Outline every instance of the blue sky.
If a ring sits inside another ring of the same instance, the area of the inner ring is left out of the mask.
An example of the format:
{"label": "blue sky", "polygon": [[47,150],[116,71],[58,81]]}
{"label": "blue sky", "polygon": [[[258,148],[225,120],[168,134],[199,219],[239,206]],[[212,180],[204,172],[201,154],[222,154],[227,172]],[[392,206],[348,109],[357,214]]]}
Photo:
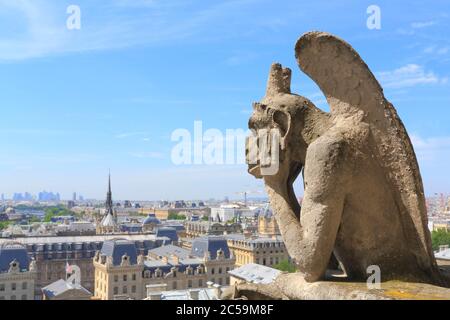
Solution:
{"label": "blue sky", "polygon": [[[276,60],[293,69],[293,91],[312,99],[322,109],[328,108],[317,86],[297,68],[294,57],[294,45],[299,35],[311,30],[321,30],[333,33],[345,39],[357,50],[383,85],[387,98],[395,105],[413,140],[419,160],[427,194],[450,191],[448,160],[450,156],[450,36],[450,5],[448,1],[264,1],[116,0],[102,1],[0,0],[0,192],[9,196],[14,192],[60,191],[65,199],[75,191],[89,197],[104,198],[108,169],[112,171],[115,198],[141,200],[239,197],[236,192],[262,189],[262,183],[247,175],[244,165],[190,166],[174,166],[169,155],[175,143],[170,140],[171,133],[179,127],[193,131],[194,121],[201,120],[204,128],[231,129],[246,128],[252,102],[263,97],[269,65]],[[81,8],[81,30],[66,29],[67,7],[73,3]],[[373,3],[381,8],[381,30],[368,30],[366,8]]]}

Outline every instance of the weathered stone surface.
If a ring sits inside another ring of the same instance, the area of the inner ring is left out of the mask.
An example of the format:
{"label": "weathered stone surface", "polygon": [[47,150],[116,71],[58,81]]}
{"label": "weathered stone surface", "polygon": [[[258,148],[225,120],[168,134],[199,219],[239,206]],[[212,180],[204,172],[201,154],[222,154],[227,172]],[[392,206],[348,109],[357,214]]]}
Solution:
{"label": "weathered stone surface", "polygon": [[[323,280],[330,258],[334,253],[350,280],[366,282],[368,266],[375,265],[380,267],[382,281],[398,280],[448,286],[448,280],[440,274],[435,261],[428,229],[424,193],[419,168],[414,151],[406,130],[391,103],[385,98],[381,87],[365,63],[351,46],[335,36],[321,32],[311,32],[302,36],[296,44],[295,53],[300,68],[316,82],[326,96],[331,112],[326,113],[315,107],[311,101],[290,91],[291,70],[274,63],[271,68],[265,97],[258,103],[254,103],[254,111],[249,121],[249,128],[257,131],[277,128],[281,134],[279,170],[276,174],[263,174],[267,161],[249,164],[249,173],[264,180],[271,204],[286,246],[291,256],[295,261],[302,276],[294,279],[285,286],[299,286],[298,296],[308,295],[306,291],[321,292],[323,286],[306,283]],[[293,184],[301,172],[304,178],[304,196],[301,208],[294,193]],[[343,293],[344,283],[336,293]],[[275,152],[268,147],[271,156]]]}
{"label": "weathered stone surface", "polygon": [[223,298],[234,299],[240,298],[243,299],[260,300],[271,299],[279,300],[283,299],[298,300],[450,300],[450,289],[421,283],[394,281],[382,282],[379,289],[369,289],[366,283],[359,282],[333,281],[321,281],[310,283],[303,280],[301,275],[295,274],[284,274],[279,277],[276,282],[270,285],[241,284],[224,295]]}

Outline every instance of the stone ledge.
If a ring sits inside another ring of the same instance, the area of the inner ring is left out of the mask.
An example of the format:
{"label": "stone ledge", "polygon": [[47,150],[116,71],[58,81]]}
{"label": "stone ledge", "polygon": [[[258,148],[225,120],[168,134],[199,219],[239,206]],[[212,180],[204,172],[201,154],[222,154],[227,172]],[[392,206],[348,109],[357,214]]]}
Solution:
{"label": "stone ledge", "polygon": [[380,289],[368,289],[366,283],[339,281],[323,281],[311,283],[305,282],[300,274],[282,274],[276,279],[274,283],[268,285],[246,284],[239,284],[232,288],[228,294],[228,298],[242,298],[252,300],[282,299],[295,300],[450,300],[450,289],[427,284],[397,281],[391,281],[382,283]]}

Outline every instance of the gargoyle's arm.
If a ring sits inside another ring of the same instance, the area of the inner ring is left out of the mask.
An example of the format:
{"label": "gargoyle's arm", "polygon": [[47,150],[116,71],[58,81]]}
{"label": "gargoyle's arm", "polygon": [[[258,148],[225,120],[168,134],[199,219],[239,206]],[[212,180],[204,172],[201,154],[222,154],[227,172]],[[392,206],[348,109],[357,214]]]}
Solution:
{"label": "gargoyle's arm", "polygon": [[340,141],[333,140],[328,137],[321,137],[310,146],[306,156],[304,177],[305,181],[305,191],[301,211],[300,222],[297,218],[290,196],[292,184],[278,185],[266,178],[266,184],[273,209],[288,251],[291,256],[298,263],[300,271],[304,273],[307,281],[316,281],[323,277],[333,250],[338,229],[340,224],[344,201],[345,187],[341,178],[345,174],[342,170],[343,159],[342,155],[343,145]]}

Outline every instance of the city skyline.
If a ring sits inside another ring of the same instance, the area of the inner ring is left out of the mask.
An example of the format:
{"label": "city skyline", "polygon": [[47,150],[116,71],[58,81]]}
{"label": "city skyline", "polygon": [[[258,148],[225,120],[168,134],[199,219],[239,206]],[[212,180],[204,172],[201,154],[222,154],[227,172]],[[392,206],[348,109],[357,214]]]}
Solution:
{"label": "city skyline", "polygon": [[[381,10],[381,30],[371,30],[366,27],[368,1],[326,2],[304,3],[292,1],[280,6],[274,1],[237,1],[201,3],[114,0],[102,5],[77,0],[81,13],[81,30],[66,30],[67,7],[71,1],[0,1],[0,59],[2,95],[2,118],[7,119],[1,127],[0,193],[11,195],[21,191],[35,194],[44,189],[60,192],[62,199],[70,199],[74,191],[89,198],[104,199],[108,169],[112,170],[115,198],[132,200],[238,198],[237,193],[249,190],[263,190],[263,183],[248,175],[245,165],[173,165],[170,152],[176,144],[170,135],[179,128],[193,131],[195,121],[202,121],[204,129],[215,128],[224,133],[226,129],[246,129],[252,103],[263,96],[270,64],[277,60],[293,70],[293,91],[310,99],[321,109],[328,111],[326,100],[315,84],[297,68],[294,56],[294,43],[306,31],[317,29],[333,33],[349,41],[362,56],[385,89],[385,95],[394,104],[412,139],[418,159],[427,195],[450,192],[450,181],[445,174],[450,156],[450,129],[448,125],[450,96],[450,42],[446,34],[449,24],[450,6],[442,1],[430,6],[413,2],[407,5],[385,1],[376,2]],[[297,187],[299,197],[302,189],[299,180]]]}

